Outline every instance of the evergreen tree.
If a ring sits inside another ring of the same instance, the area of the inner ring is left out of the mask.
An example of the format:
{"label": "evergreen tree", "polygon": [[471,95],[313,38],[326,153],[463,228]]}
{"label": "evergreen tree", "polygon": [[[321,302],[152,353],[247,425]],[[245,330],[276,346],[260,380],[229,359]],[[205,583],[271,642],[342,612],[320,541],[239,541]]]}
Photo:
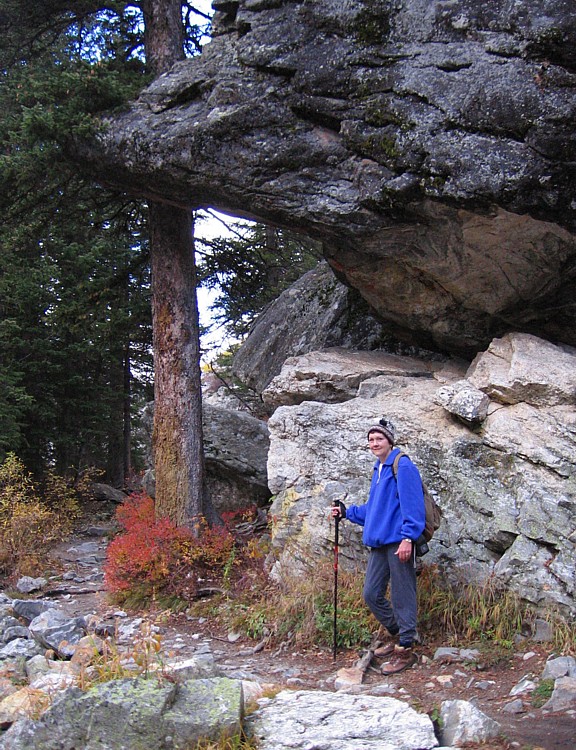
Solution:
{"label": "evergreen tree", "polygon": [[309,239],[283,229],[256,224],[248,225],[244,224],[232,224],[226,234],[213,240],[197,240],[198,253],[200,257],[199,274],[202,285],[217,292],[215,301],[211,307],[215,323],[233,337],[241,339],[247,334],[258,315],[287,288],[307,271],[316,266],[322,256],[320,247]]}
{"label": "evergreen tree", "polygon": [[[1,377],[7,385],[3,410],[10,420],[3,442],[20,441],[19,450],[38,471],[50,464],[62,471],[95,463],[107,467],[109,479],[119,483],[130,465],[126,449],[129,400],[135,382],[131,366],[136,350],[141,354],[138,372],[150,374],[148,302],[148,252],[152,269],[152,301],[154,325],[156,490],[158,510],[178,523],[189,523],[200,514],[214,521],[214,513],[206,493],[203,462],[198,328],[191,212],[164,204],[150,204],[146,219],[136,203],[119,194],[91,184],[65,162],[60,145],[73,134],[87,136],[97,121],[93,116],[121,105],[145,84],[148,74],[158,75],[198,44],[199,30],[190,34],[190,6],[177,0],[142,0],[136,3],[52,0],[31,6],[21,0],[0,0],[0,23],[5,41],[0,57],[6,107],[0,115],[0,200],[6,220],[0,232],[2,270],[6,270],[1,293],[0,347],[5,358]],[[266,246],[269,261],[280,236],[269,231]],[[276,288],[273,263],[268,263],[266,288]],[[230,279],[230,268],[219,276]]]}
{"label": "evergreen tree", "polygon": [[[86,134],[93,126],[92,115],[115,108],[133,95],[146,81],[143,51],[154,75],[160,73],[175,60],[198,47],[202,29],[192,26],[192,5],[174,0],[144,0],[134,3],[48,0],[40,4],[1,0],[0,23],[5,41],[0,58],[3,74],[15,106],[0,124],[0,139],[3,157],[0,180],[4,188],[4,207],[11,216],[2,233],[2,264],[13,281],[20,266],[29,270],[29,286],[7,281],[2,296],[0,344],[10,364],[2,379],[7,383],[5,412],[9,417],[4,443],[20,440],[20,451],[38,471],[49,463],[61,469],[88,463],[106,464],[109,478],[118,483],[127,470],[126,437],[134,337],[143,331],[139,372],[150,373],[149,326],[135,315],[144,309],[134,301],[149,296],[149,285],[132,273],[144,274],[149,243],[134,235],[135,203],[88,183],[64,162],[59,145],[72,133]],[[194,305],[170,308],[188,316],[184,327],[191,326],[196,355],[187,358],[198,377],[182,374],[183,381],[196,383],[188,403],[172,392],[160,399],[157,442],[168,446],[168,466],[173,466],[175,445],[186,446],[177,460],[179,468],[175,476],[164,475],[162,460],[157,481],[162,509],[179,522],[211,510],[204,493],[197,312],[195,306],[191,219],[167,206],[152,206],[146,235],[151,234],[158,299],[166,299],[162,282],[166,252],[163,237],[154,227],[187,227],[188,236],[181,250],[181,287]],[[165,428],[175,422],[166,418],[161,402],[186,414],[179,431],[169,436]],[[163,382],[169,382],[183,360],[178,360]],[[177,507],[164,500],[167,485]],[[172,483],[174,476],[189,477],[182,485]],[[35,304],[21,305],[25,298]],[[187,415],[195,413],[192,425]]]}
{"label": "evergreen tree", "polygon": [[[115,56],[101,55],[97,65],[93,63],[95,38],[104,33],[97,18],[67,27],[51,18],[48,26],[37,14],[61,3],[47,3],[17,18],[18,2],[1,3],[0,16],[3,34],[0,109],[0,340],[2,379],[8,386],[0,392],[0,413],[7,416],[0,423],[0,451],[16,450],[38,474],[49,464],[62,472],[81,469],[89,463],[109,468],[119,446],[110,440],[110,423],[118,420],[123,434],[127,429],[124,410],[117,407],[118,369],[129,367],[128,351],[141,360],[140,371],[151,376],[148,248],[142,231],[143,219],[138,205],[122,196],[87,183],[63,158],[59,144],[65,135],[91,127],[90,114],[120,105],[139,90],[145,81],[143,64],[137,61],[120,73]],[[129,467],[129,458],[121,453],[124,470]],[[28,29],[25,18],[38,24]],[[116,467],[113,479],[118,484],[120,477]],[[114,34],[109,47],[117,47]]]}

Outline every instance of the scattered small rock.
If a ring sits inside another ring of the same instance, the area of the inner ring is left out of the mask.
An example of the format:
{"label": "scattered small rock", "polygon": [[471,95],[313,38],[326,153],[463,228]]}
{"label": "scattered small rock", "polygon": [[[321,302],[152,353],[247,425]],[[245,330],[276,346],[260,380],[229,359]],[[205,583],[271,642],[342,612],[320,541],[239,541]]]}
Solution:
{"label": "scattered small rock", "polygon": [[522,699],[517,699],[508,703],[503,706],[502,711],[512,714],[518,714],[524,712],[524,705]]}
{"label": "scattered small rock", "polygon": [[510,696],[515,696],[527,692],[532,692],[536,687],[536,683],[534,680],[527,678],[523,678],[520,682],[511,689],[509,693]]}
{"label": "scattered small rock", "polygon": [[28,576],[24,576],[19,579],[16,584],[16,589],[21,593],[31,593],[35,591],[39,591],[47,585],[47,579],[42,577],[34,578]]}

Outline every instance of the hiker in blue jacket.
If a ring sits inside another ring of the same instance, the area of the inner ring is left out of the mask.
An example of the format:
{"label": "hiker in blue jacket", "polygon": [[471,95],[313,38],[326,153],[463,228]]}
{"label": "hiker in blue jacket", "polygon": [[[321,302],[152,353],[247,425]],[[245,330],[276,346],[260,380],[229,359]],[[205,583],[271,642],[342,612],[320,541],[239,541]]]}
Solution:
{"label": "hiker in blue jacket", "polygon": [[[384,418],[368,429],[368,442],[370,449],[376,458],[368,500],[365,504],[346,507],[341,503],[332,513],[363,526],[363,542],[370,548],[363,593],[366,604],[389,635],[389,640],[379,644],[374,652],[376,657],[391,657],[381,668],[382,674],[393,674],[411,667],[417,660],[413,647],[417,634],[416,559],[415,542],[424,530],[425,510],[421,477],[417,468],[406,455],[399,460],[396,480],[393,470],[394,459],[400,451],[394,448],[394,426]],[[386,598],[388,583],[390,583],[390,599]]]}

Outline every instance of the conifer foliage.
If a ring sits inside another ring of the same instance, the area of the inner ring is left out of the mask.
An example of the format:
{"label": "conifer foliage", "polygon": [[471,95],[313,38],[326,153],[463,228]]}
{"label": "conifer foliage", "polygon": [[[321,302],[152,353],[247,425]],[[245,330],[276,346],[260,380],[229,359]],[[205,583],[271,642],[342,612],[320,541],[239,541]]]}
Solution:
{"label": "conifer foliage", "polygon": [[255,224],[248,225],[244,222],[228,226],[228,232],[213,240],[200,239],[196,242],[199,259],[199,276],[203,286],[216,290],[217,294],[213,308],[213,318],[229,335],[240,339],[248,333],[257,316],[287,288],[307,271],[316,266],[321,256],[321,247],[309,239],[287,230]]}
{"label": "conifer foliage", "polygon": [[[107,480],[120,486],[131,468],[130,415],[139,402],[152,398],[152,371],[149,252],[146,207],[124,195],[94,184],[66,159],[62,144],[68,139],[97,127],[93,115],[117,108],[136,95],[149,79],[143,59],[143,15],[138,3],[52,0],[36,4],[18,0],[0,0],[0,76],[0,301],[0,460],[14,450],[36,474],[42,474],[48,465],[63,473],[93,464],[107,471]],[[189,47],[197,44],[200,28],[189,25]]]}

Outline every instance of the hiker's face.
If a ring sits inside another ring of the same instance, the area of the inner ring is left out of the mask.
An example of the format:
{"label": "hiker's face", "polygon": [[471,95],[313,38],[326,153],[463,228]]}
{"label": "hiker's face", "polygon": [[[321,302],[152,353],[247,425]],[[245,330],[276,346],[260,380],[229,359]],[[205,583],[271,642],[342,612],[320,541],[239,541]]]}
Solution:
{"label": "hiker's face", "polygon": [[391,444],[385,436],[378,432],[371,432],[368,437],[368,445],[374,456],[375,456],[382,462],[384,462],[392,450]]}

